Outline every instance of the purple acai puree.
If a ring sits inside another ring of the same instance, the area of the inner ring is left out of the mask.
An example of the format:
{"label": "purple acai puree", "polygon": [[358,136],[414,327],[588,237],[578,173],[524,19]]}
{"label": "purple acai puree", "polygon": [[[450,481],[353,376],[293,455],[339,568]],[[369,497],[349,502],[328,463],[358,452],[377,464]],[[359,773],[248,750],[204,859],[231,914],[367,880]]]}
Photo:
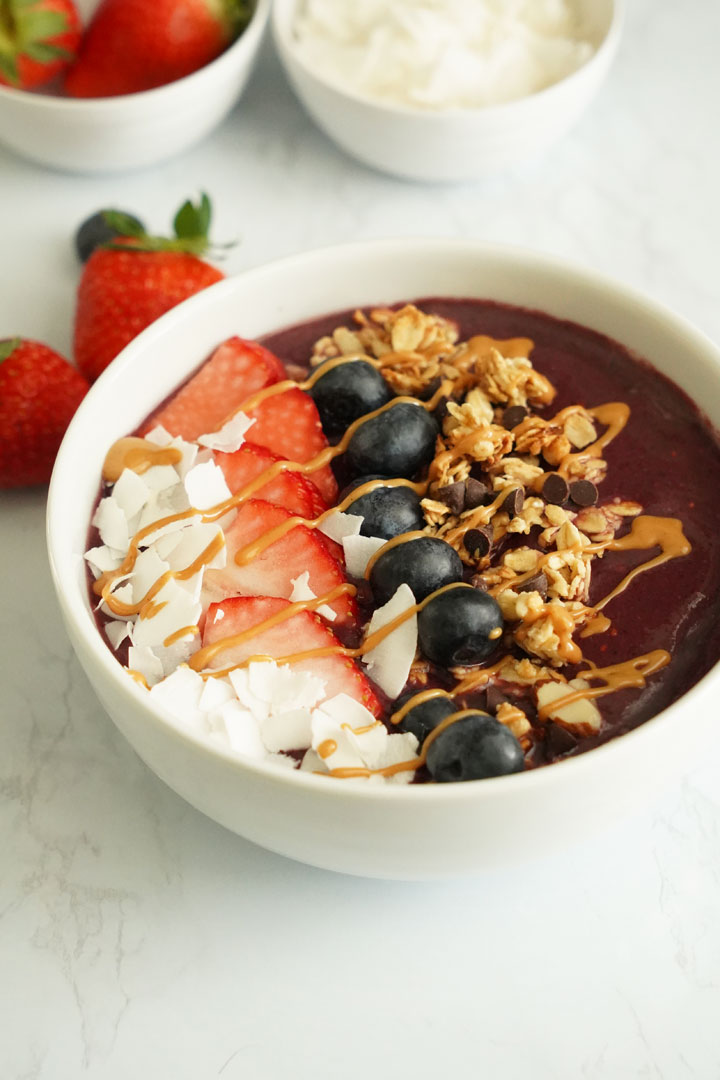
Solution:
{"label": "purple acai puree", "polygon": [[[527,337],[536,343],[531,355],[533,366],[556,386],[557,398],[542,414],[549,416],[568,405],[578,403],[590,408],[607,402],[624,401],[631,407],[630,422],[603,454],[608,463],[607,477],[600,486],[600,504],[616,497],[641,503],[644,514],[680,518],[693,552],[641,575],[606,608],[613,625],[608,632],[581,640],[585,656],[602,668],[660,648],[672,654],[672,663],[649,679],[645,690],[624,690],[605,696],[599,704],[607,727],[600,736],[579,739],[573,752],[579,752],[635,727],[672,703],[707,673],[720,655],[720,546],[716,540],[720,532],[720,439],[706,418],[679,387],[615,341],[584,327],[537,312],[489,301],[427,298],[413,301],[419,308],[456,321],[461,341],[480,333],[498,338]],[[338,326],[353,324],[352,311],[341,311],[264,337],[262,343],[287,363],[307,366],[314,342]],[[609,552],[594,562],[589,604],[606,596],[631,568],[649,559],[647,551]],[[544,761],[571,750],[559,730],[557,747],[546,745]]]}

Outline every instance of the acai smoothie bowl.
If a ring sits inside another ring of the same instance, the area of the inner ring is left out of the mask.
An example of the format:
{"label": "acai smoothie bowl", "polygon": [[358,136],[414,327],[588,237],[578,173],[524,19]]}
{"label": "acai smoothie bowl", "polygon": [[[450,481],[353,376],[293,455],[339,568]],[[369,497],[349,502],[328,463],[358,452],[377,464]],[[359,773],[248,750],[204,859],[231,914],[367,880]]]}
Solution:
{"label": "acai smoothie bowl", "polygon": [[700,757],[708,736],[717,684],[719,589],[720,367],[715,346],[673,314],[605,278],[537,255],[462,241],[402,241],[340,247],[288,259],[215,286],[172,311],[133,342],[96,384],[71,425],[58,457],[48,505],[48,540],[53,575],[71,640],[102,703],[142,758],[171,787],[210,817],[265,847],[319,866],[376,877],[427,878],[473,872],[499,861],[524,859],[578,838],[636,805]]}

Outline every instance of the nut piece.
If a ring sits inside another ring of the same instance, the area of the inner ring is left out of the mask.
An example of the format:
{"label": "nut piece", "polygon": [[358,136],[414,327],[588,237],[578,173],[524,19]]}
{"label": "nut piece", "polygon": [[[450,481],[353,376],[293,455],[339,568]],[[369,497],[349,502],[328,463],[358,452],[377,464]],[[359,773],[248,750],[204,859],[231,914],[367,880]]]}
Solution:
{"label": "nut piece", "polygon": [[[589,735],[599,731],[602,721],[601,714],[592,700],[588,698],[581,698],[569,704],[558,708],[553,706],[548,712],[552,719],[577,733]],[[586,690],[589,684],[584,680],[576,679],[569,683],[551,682],[538,686],[536,692],[538,708],[540,709],[566,698],[576,690]]]}

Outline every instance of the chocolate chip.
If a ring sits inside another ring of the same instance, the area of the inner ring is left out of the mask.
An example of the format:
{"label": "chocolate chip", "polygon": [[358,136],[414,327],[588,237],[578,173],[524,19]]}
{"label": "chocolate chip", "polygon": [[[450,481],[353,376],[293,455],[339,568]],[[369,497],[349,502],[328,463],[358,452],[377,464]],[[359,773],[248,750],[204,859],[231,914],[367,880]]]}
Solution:
{"label": "chocolate chip", "polygon": [[433,493],[433,497],[447,506],[453,515],[460,515],[465,507],[466,491],[466,486],[464,482],[456,482],[438,489]]}
{"label": "chocolate chip", "polygon": [[437,376],[431,380],[424,389],[422,393],[422,400],[430,400],[438,390],[442,384],[442,380],[440,376]]}
{"label": "chocolate chip", "polygon": [[502,415],[502,425],[508,430],[510,430],[522,422],[523,419],[528,415],[528,411],[526,407],[519,405],[514,405],[505,409]]}
{"label": "chocolate chip", "polygon": [[467,530],[463,538],[464,545],[469,554],[478,558],[482,558],[488,554],[492,546],[493,534],[491,527],[486,526],[482,528]]}
{"label": "chocolate chip", "polygon": [[543,481],[542,492],[543,498],[549,503],[557,505],[561,505],[567,500],[569,489],[566,480],[559,473],[549,473]]}
{"label": "chocolate chip", "polygon": [[438,423],[442,423],[448,414],[448,410],[447,406],[451,399],[448,397],[442,397],[439,401],[434,411],[434,415]]}
{"label": "chocolate chip", "polygon": [[527,592],[536,591],[544,597],[546,596],[548,587],[548,581],[547,577],[543,571],[538,571],[522,583],[513,586],[514,592]]}
{"label": "chocolate chip", "polygon": [[500,705],[505,703],[509,703],[509,699],[498,687],[491,684],[488,687],[486,693],[486,707],[490,713],[495,714]]}
{"label": "chocolate chip", "polygon": [[489,482],[483,466],[480,462],[475,462],[471,465],[470,472],[470,477],[483,483],[489,488]]}
{"label": "chocolate chip", "polygon": [[465,493],[464,510],[470,510],[485,504],[486,500],[490,490],[487,484],[470,476],[466,482],[465,487]]}
{"label": "chocolate chip", "polygon": [[506,511],[511,518],[517,516],[521,511],[524,505],[524,492],[522,488],[516,488],[508,494],[502,504],[502,509]]}
{"label": "chocolate chip", "polygon": [[546,746],[549,753],[554,756],[559,756],[567,753],[576,747],[578,742],[575,736],[562,726],[551,721],[546,724]]}
{"label": "chocolate chip", "polygon": [[582,479],[573,482],[570,486],[570,497],[575,504],[582,507],[594,506],[597,501],[599,493],[597,487],[590,481]]}

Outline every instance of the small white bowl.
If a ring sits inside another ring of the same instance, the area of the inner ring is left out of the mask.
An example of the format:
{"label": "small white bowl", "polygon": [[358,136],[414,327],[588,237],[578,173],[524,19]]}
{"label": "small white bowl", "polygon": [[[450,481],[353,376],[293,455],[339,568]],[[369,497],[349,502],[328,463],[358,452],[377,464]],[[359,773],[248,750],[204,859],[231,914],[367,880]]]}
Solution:
{"label": "small white bowl", "polygon": [[308,863],[348,873],[402,879],[443,877],[479,871],[492,864],[542,855],[573,840],[586,840],[592,831],[631,807],[647,803],[661,786],[706,753],[720,689],[720,664],[671,707],[634,731],[585,754],[536,771],[482,781],[431,785],[367,785],[324,778],[244,758],[210,742],[164,713],[124,671],[101,639],[90,608],[83,558],[90,519],[98,494],[101,465],[109,444],[134,429],[225,338],[237,332],[250,338],[337,310],[429,295],[488,298],[536,309],[589,326],[625,344],[675,380],[720,427],[720,351],[687,323],[639,294],[594,273],[542,255],[467,242],[436,239],[350,245],[292,257],[217,284],[169,312],[128,346],[93,386],[72,421],[58,455],[48,499],[48,545],[53,578],[71,641],[104,707],[144,761],[174,790],[211,818],[264,847]]}
{"label": "small white bowl", "polygon": [[270,11],[271,0],[257,0],[251,21],[240,37],[218,58],[195,73],[167,85],[143,92],[101,99],[80,99],[26,91],[0,86],[0,141],[21,155],[45,166],[81,173],[106,173],[131,170],[156,164],[190,147],[205,136],[222,121],[239,99],[255,64]]}
{"label": "small white bowl", "polygon": [[462,181],[482,177],[528,160],[543,151],[566,133],[593,99],[607,73],[620,40],[625,0],[581,0],[581,12],[588,37],[598,48],[590,60],[571,75],[544,90],[514,102],[481,108],[433,111],[381,102],[347,91],[311,69],[300,54],[293,31],[294,15],[299,0],[275,0],[271,19],[276,47],[295,91],[315,122],[343,149],[366,164],[406,179],[435,182]]}

